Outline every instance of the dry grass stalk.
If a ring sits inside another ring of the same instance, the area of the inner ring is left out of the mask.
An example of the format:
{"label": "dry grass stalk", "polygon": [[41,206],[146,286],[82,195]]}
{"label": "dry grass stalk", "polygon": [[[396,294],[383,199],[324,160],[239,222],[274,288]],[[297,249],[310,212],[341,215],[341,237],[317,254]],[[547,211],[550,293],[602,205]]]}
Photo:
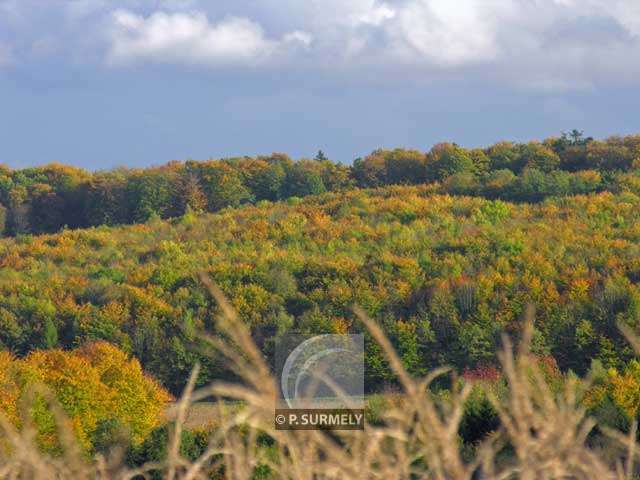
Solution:
{"label": "dry grass stalk", "polygon": [[[545,479],[560,478],[629,480],[633,478],[640,447],[636,442],[636,424],[628,435],[615,431],[606,431],[610,438],[626,450],[615,465],[608,464],[587,444],[587,437],[594,425],[580,405],[580,391],[576,381],[568,380],[560,392],[551,391],[529,349],[533,323],[532,309],[526,315],[523,339],[517,353],[506,336],[500,359],[509,388],[507,398],[499,398],[488,388],[488,394],[499,415],[501,427],[478,446],[471,459],[464,455],[458,432],[472,385],[454,381],[452,394],[447,401],[437,400],[428,389],[435,378],[446,373],[448,369],[439,369],[424,378],[411,378],[381,328],[360,310],[355,312],[383,350],[403,389],[404,400],[385,412],[382,425],[367,425],[364,432],[283,431],[274,429],[273,414],[276,404],[276,383],[265,360],[253,341],[249,331],[219,290],[205,275],[201,277],[222,310],[217,327],[226,337],[207,338],[213,346],[226,357],[230,367],[242,380],[237,384],[218,382],[204,389],[194,390],[198,369],[194,370],[176,410],[176,420],[170,434],[167,459],[163,462],[150,464],[132,470],[102,456],[88,462],[72,444],[64,418],[53,402],[65,448],[62,457],[43,456],[36,445],[34,427],[27,424],[20,431],[0,418],[3,439],[0,460],[0,478],[15,479],[119,479],[146,478],[153,470],[172,480],[218,478],[241,480],[254,478],[257,468],[270,468],[272,478],[299,480],[334,479],[431,479],[435,480],[494,479]],[[241,402],[241,408],[230,409],[223,400],[218,405],[218,420],[207,449],[196,461],[189,461],[180,455],[180,437],[190,405],[212,395]],[[273,445],[268,450],[259,439],[270,438]],[[513,451],[509,459],[503,460],[504,451]]]}

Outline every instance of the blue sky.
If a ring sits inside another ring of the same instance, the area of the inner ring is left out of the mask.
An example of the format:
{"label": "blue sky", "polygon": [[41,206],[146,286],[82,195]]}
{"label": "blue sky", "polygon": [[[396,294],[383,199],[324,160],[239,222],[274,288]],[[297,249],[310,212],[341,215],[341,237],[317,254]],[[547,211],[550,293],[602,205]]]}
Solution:
{"label": "blue sky", "polygon": [[0,161],[15,168],[57,161],[93,169],[160,164],[173,159],[204,158],[285,151],[295,157],[312,156],[320,147],[333,159],[349,162],[375,148],[401,146],[425,150],[438,141],[454,141],[467,146],[485,145],[503,139],[524,140],[542,138],[576,127],[596,137],[640,132],[638,116],[640,109],[640,2],[633,0],[251,0],[205,2],[197,0],[0,0]]}

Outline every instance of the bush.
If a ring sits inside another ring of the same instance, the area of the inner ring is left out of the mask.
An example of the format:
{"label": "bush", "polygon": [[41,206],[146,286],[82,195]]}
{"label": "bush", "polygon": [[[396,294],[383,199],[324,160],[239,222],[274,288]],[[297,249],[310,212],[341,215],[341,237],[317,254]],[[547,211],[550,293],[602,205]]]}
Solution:
{"label": "bush", "polygon": [[487,397],[484,389],[479,386],[475,386],[467,400],[464,407],[464,414],[461,421],[459,429],[459,433],[465,443],[470,444],[475,444],[484,439],[487,435],[496,430],[500,425],[500,421],[497,412]]}

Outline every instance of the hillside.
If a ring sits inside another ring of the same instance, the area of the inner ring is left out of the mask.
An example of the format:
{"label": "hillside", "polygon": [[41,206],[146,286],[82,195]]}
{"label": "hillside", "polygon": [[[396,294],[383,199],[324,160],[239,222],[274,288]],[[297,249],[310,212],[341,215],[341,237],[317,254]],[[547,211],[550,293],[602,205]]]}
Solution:
{"label": "hillside", "polygon": [[[145,224],[63,231],[59,234],[10,238],[0,241],[0,344],[22,356],[34,348],[73,347],[91,339],[109,340],[137,357],[168,389],[179,393],[196,358],[205,362],[199,384],[225,374],[223,362],[205,356],[198,347],[197,330],[213,330],[211,318],[215,310],[196,274],[207,271],[229,297],[268,357],[275,337],[285,331],[361,331],[350,308],[357,303],[383,325],[412,374],[447,363],[462,369],[494,364],[500,331],[517,332],[524,305],[532,301],[538,309],[533,348],[541,355],[553,355],[560,367],[583,373],[596,357],[606,366],[621,366],[632,354],[615,326],[620,321],[636,326],[640,318],[640,197],[629,191],[550,199],[538,204],[512,204],[501,201],[433,194],[433,186],[398,186],[369,190],[356,189],[275,203],[265,201],[212,214],[189,214],[170,220],[153,219]],[[368,387],[378,389],[392,376],[378,349],[367,349]]]}

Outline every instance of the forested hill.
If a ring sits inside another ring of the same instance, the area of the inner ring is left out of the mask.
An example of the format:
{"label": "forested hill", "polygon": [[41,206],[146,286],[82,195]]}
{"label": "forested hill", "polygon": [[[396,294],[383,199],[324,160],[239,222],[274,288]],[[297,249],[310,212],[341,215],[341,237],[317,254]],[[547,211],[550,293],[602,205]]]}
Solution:
{"label": "forested hill", "polygon": [[[538,307],[534,346],[536,354],[554,356],[561,368],[583,373],[596,358],[608,367],[622,367],[632,354],[616,328],[619,321],[637,327],[640,320],[640,197],[631,180],[621,191],[553,198],[534,204],[437,194],[435,185],[381,187],[373,190],[354,189],[279,202],[265,201],[213,214],[192,212],[168,221],[156,217],[139,225],[69,230],[53,235],[24,235],[0,240],[0,345],[22,356],[34,348],[71,347],[102,338],[135,355],[167,388],[179,393],[196,359],[204,363],[200,383],[226,375],[224,364],[203,354],[197,331],[212,331],[211,316],[216,310],[196,274],[205,270],[224,290],[268,357],[277,336],[292,329],[305,332],[355,332],[361,329],[351,310],[356,303],[383,325],[410,371],[416,374],[447,363],[463,369],[494,364],[500,332],[519,332],[519,318],[528,301]],[[378,389],[392,376],[379,350],[369,341],[367,351],[367,386]]]}
{"label": "forested hill", "polygon": [[580,132],[574,131],[570,135],[522,144],[504,142],[482,149],[465,149],[454,144],[437,144],[427,153],[411,150],[377,150],[363,158],[356,159],[352,166],[330,161],[320,151],[316,158],[293,161],[283,154],[252,158],[246,157],[198,162],[173,162],[160,167],[144,169],[119,169],[94,173],[62,165],[13,170],[0,166],[0,235],[51,233],[66,228],[139,223],[155,216],[162,218],[178,217],[188,211],[218,211],[225,207],[267,200],[272,201],[358,187],[374,187],[393,184],[411,184],[432,183],[437,192],[478,196],[514,201],[537,202],[547,197],[605,191],[640,190],[640,178],[637,170],[640,166],[640,136],[614,137],[601,141],[583,137]]}

